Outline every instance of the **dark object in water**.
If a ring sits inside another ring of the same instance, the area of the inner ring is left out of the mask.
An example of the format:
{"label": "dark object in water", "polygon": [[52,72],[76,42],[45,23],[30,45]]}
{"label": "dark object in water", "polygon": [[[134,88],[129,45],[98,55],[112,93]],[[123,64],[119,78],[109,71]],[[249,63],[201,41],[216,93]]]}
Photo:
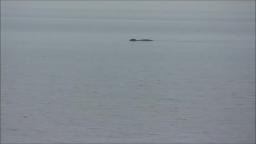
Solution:
{"label": "dark object in water", "polygon": [[129,40],[134,42],[135,41],[152,41],[154,40],[148,39],[137,39],[139,40],[135,39],[131,39]]}

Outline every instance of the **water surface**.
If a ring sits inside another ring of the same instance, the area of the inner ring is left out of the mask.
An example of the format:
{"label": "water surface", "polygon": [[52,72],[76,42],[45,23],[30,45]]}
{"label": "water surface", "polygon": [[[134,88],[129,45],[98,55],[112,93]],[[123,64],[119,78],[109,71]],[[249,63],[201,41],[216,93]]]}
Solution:
{"label": "water surface", "polygon": [[[2,143],[14,143],[21,142],[25,143],[70,142],[150,142],[229,143],[251,143],[255,141],[255,64],[254,5],[254,1],[218,1],[204,2],[200,1],[144,2],[127,1],[85,2],[78,1],[72,2],[14,1],[10,2],[2,1],[1,6],[1,50],[2,54],[1,61],[2,78],[1,93],[1,120]],[[154,42],[128,42],[132,38],[153,38]]]}

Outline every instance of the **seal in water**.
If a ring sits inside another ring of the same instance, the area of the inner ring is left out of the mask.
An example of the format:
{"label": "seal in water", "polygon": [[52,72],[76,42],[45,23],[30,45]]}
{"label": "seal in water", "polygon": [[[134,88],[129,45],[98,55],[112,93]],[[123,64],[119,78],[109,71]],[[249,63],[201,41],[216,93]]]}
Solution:
{"label": "seal in water", "polygon": [[137,39],[139,40],[135,39],[131,39],[129,40],[134,42],[135,41],[152,41],[154,40],[148,39]]}

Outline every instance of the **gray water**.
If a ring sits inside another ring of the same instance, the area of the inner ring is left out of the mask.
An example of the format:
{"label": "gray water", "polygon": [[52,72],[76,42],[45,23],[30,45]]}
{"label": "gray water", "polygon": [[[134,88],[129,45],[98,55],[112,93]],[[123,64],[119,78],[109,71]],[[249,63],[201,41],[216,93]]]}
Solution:
{"label": "gray water", "polygon": [[[86,1],[52,1],[48,2],[38,1],[15,1],[9,2],[1,1],[1,101],[1,143],[43,143],[64,142],[68,143],[105,142],[150,142],[157,143],[164,142],[173,143],[177,142],[200,143],[253,143],[255,139],[255,39],[254,30],[255,22],[255,1],[180,1],[162,2],[110,1],[100,1],[96,2]],[[132,38],[153,38],[154,42],[128,42]]]}

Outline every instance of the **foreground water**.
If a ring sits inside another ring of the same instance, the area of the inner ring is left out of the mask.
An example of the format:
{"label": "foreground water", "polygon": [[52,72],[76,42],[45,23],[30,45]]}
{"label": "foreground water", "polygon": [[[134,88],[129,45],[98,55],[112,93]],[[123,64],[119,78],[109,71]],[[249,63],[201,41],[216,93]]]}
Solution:
{"label": "foreground water", "polygon": [[[1,72],[1,128],[2,142],[16,143],[78,142],[173,142],[204,143],[210,142],[221,143],[251,143],[255,141],[255,74],[254,25],[254,1],[220,2],[181,1],[163,2],[116,2],[110,1],[102,2],[67,2],[19,1],[7,2],[3,1],[1,7],[1,42]],[[128,42],[132,38],[151,38],[154,42]]]}

